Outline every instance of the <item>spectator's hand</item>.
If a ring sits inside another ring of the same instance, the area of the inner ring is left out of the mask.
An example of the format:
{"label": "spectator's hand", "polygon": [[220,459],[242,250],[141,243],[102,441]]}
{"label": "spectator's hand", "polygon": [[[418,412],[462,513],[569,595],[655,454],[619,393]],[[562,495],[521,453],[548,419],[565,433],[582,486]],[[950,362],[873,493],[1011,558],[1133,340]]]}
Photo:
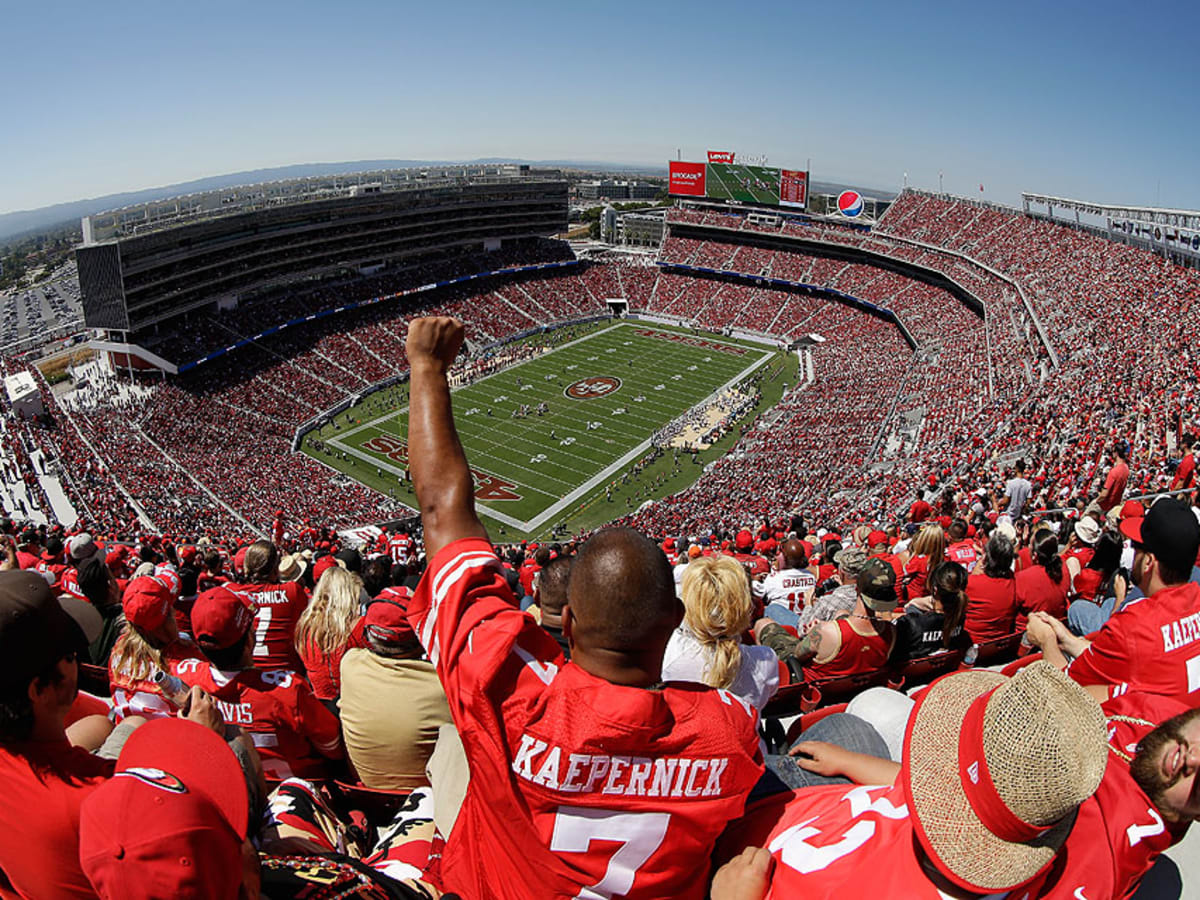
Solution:
{"label": "spectator's hand", "polygon": [[444,372],[449,370],[463,343],[466,332],[461,321],[452,317],[424,317],[413,320],[409,327],[406,342],[406,351],[411,368],[415,368],[419,364],[433,364]]}
{"label": "spectator's hand", "polygon": [[740,854],[719,868],[713,879],[710,891],[710,900],[760,900],[765,897],[769,886],[769,878],[773,861],[771,854],[764,848],[748,847]]}
{"label": "spectator's hand", "polygon": [[1057,644],[1057,638],[1053,626],[1046,621],[1047,616],[1039,610],[1031,614],[1028,620],[1026,635],[1031,645],[1044,649],[1047,645]]}
{"label": "spectator's hand", "polygon": [[224,738],[224,719],[213,698],[198,686],[192,686],[187,702],[179,717],[202,725],[209,728]]}
{"label": "spectator's hand", "polygon": [[928,612],[933,610],[933,600],[932,596],[924,596],[911,599],[904,609],[909,610],[915,610]]}
{"label": "spectator's hand", "polygon": [[803,741],[792,747],[788,752],[800,768],[825,776],[838,776],[844,774],[845,768],[846,751],[841,747],[834,744],[821,741]]}

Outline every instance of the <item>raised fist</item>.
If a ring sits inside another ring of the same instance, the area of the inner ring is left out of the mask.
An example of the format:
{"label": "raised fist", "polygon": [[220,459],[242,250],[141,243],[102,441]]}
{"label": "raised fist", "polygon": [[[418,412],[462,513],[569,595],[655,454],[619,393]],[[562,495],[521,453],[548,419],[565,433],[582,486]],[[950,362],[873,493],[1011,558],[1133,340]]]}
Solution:
{"label": "raised fist", "polygon": [[463,344],[465,332],[462,322],[454,317],[425,317],[413,320],[409,325],[406,341],[406,350],[410,366],[414,368],[422,364],[432,364],[439,367],[443,372],[449,369]]}

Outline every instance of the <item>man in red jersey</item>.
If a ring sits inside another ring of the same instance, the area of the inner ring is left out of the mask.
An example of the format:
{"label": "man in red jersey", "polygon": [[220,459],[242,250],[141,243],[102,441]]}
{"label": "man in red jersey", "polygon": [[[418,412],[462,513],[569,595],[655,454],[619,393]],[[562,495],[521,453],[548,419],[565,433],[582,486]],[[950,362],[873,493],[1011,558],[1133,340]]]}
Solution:
{"label": "man in red jersey", "polygon": [[1152,506],[1144,518],[1128,518],[1121,522],[1121,530],[1134,544],[1133,580],[1146,596],[1128,602],[1111,616],[1091,640],[1073,635],[1061,622],[1043,613],[1031,614],[1027,632],[1030,642],[1042,649],[1046,660],[1065,669],[1071,678],[1083,685],[1126,685],[1135,690],[1173,697],[1185,704],[1195,705],[1200,684],[1200,585],[1188,581],[1200,542],[1200,526],[1187,504],[1173,499],[1161,499]]}
{"label": "man in red jersey", "polygon": [[1184,454],[1176,470],[1170,486],[1171,490],[1188,489],[1193,488],[1196,468],[1194,453],[1195,436],[1189,433],[1183,437]]}
{"label": "man in red jersey", "polygon": [[[984,895],[1022,899],[1018,888],[1048,871],[1074,832],[1077,811],[1099,786],[1107,763],[1104,716],[1097,702],[1053,667],[1039,661],[1009,679],[995,672],[979,670],[948,675],[923,691],[910,718],[895,784],[819,786],[778,794],[752,806],[722,842],[723,855],[738,858],[714,879],[712,898],[796,897],[811,900],[872,896],[936,900]],[[770,860],[749,847],[764,847]],[[1093,832],[1079,836],[1094,841]]]}
{"label": "man in red jersey", "polygon": [[325,759],[341,759],[343,754],[338,720],[319,700],[299,674],[285,669],[259,670],[252,665],[254,612],[244,597],[220,586],[200,594],[193,608],[192,620],[196,641],[207,660],[187,659],[174,666],[174,673],[188,684],[198,686],[211,694],[228,723],[245,728],[259,752],[266,777],[281,780],[288,777],[321,778],[327,775]]}
{"label": "man in red jersey", "polygon": [[245,583],[229,585],[231,590],[245,597],[257,610],[254,626],[253,666],[265,670],[280,668],[303,672],[303,665],[294,646],[294,629],[308,602],[308,592],[302,584],[294,581],[281,583],[279,572],[279,556],[275,544],[260,539],[246,549],[244,559]]}
{"label": "man in red jersey", "polygon": [[393,565],[407,565],[409,559],[414,553],[414,542],[403,526],[396,526],[395,530],[388,539],[387,552]]}
{"label": "man in red jersey", "polygon": [[767,575],[770,569],[769,563],[764,557],[754,552],[754,536],[749,530],[743,529],[737,533],[734,543],[734,550],[733,557],[749,571],[752,576],[756,579]]}
{"label": "man in red jersey", "polygon": [[411,369],[409,443],[412,477],[423,518],[429,567],[409,607],[409,619],[442,680],[472,776],[441,861],[441,886],[468,896],[545,897],[556,896],[703,897],[709,854],[723,825],[739,812],[762,769],[754,712],[731,694],[697,685],[660,684],[662,654],[682,615],[669,564],[654,543],[628,529],[607,529],[585,542],[572,566],[562,624],[573,655],[565,664],[557,642],[518,608],[474,506],[472,477],[454,428],[447,372],[464,340],[463,324],[453,318],[423,318],[410,324],[406,347]]}
{"label": "man in red jersey", "polygon": [[[1181,839],[1200,808],[1191,796],[1200,755],[1200,742],[1194,751],[1189,741],[1200,741],[1200,711],[1187,711],[1172,699],[1152,695],[1128,693],[1103,703],[1109,752],[1102,779],[1094,794],[1081,804],[1067,839],[1045,872],[1006,896],[1015,900],[1077,900],[1083,898],[1124,898],[1132,895],[1159,854]],[[818,742],[798,745],[808,756],[796,757],[802,767],[821,774],[846,777],[859,784],[894,784],[902,766]],[[723,868],[714,882],[712,896],[716,900],[761,896],[771,872],[770,855],[753,857],[748,849],[740,859]],[[733,853],[750,837],[746,830],[773,826],[771,810],[784,806],[784,814],[805,806],[808,791],[781,794],[732,826],[720,849]],[[753,888],[757,882],[759,892],[733,893],[732,888]],[[955,891],[952,896],[972,896]]]}
{"label": "man in red jersey", "polygon": [[933,511],[932,507],[925,499],[925,491],[919,488],[916,492],[916,499],[911,506],[909,512],[909,521],[912,523],[920,523],[925,521],[932,515]]}
{"label": "man in red jersey", "polygon": [[975,542],[968,537],[968,525],[962,518],[955,518],[950,525],[947,532],[946,561],[960,563],[970,574],[974,569],[979,559],[979,551]]}
{"label": "man in red jersey", "polygon": [[1106,514],[1114,507],[1121,503],[1128,481],[1130,472],[1128,464],[1128,450],[1124,441],[1118,441],[1113,446],[1110,453],[1111,467],[1106,477],[1102,490],[1094,502],[1102,513]]}

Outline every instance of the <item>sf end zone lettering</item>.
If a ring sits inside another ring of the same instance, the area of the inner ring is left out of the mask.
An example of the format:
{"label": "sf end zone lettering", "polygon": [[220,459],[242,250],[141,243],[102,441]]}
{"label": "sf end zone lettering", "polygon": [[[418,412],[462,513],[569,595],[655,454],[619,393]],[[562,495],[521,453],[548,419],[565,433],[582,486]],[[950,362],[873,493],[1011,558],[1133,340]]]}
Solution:
{"label": "sf end zone lettering", "polygon": [[[502,501],[521,500],[523,496],[515,491],[518,485],[472,467],[471,472],[474,481],[476,499],[488,501]],[[401,439],[388,435],[380,435],[364,441],[362,447],[400,464],[407,469],[408,465],[407,443]]]}

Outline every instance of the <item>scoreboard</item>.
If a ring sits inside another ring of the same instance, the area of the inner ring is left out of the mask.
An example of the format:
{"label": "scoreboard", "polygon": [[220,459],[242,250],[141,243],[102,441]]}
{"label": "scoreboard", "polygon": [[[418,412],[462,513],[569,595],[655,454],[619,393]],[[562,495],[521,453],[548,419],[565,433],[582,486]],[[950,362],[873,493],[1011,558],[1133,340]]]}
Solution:
{"label": "scoreboard", "polygon": [[669,194],[673,196],[698,197],[729,202],[789,207],[803,209],[807,206],[809,172],[800,170],[791,170],[739,162],[733,152],[709,151],[707,162],[669,161]]}

